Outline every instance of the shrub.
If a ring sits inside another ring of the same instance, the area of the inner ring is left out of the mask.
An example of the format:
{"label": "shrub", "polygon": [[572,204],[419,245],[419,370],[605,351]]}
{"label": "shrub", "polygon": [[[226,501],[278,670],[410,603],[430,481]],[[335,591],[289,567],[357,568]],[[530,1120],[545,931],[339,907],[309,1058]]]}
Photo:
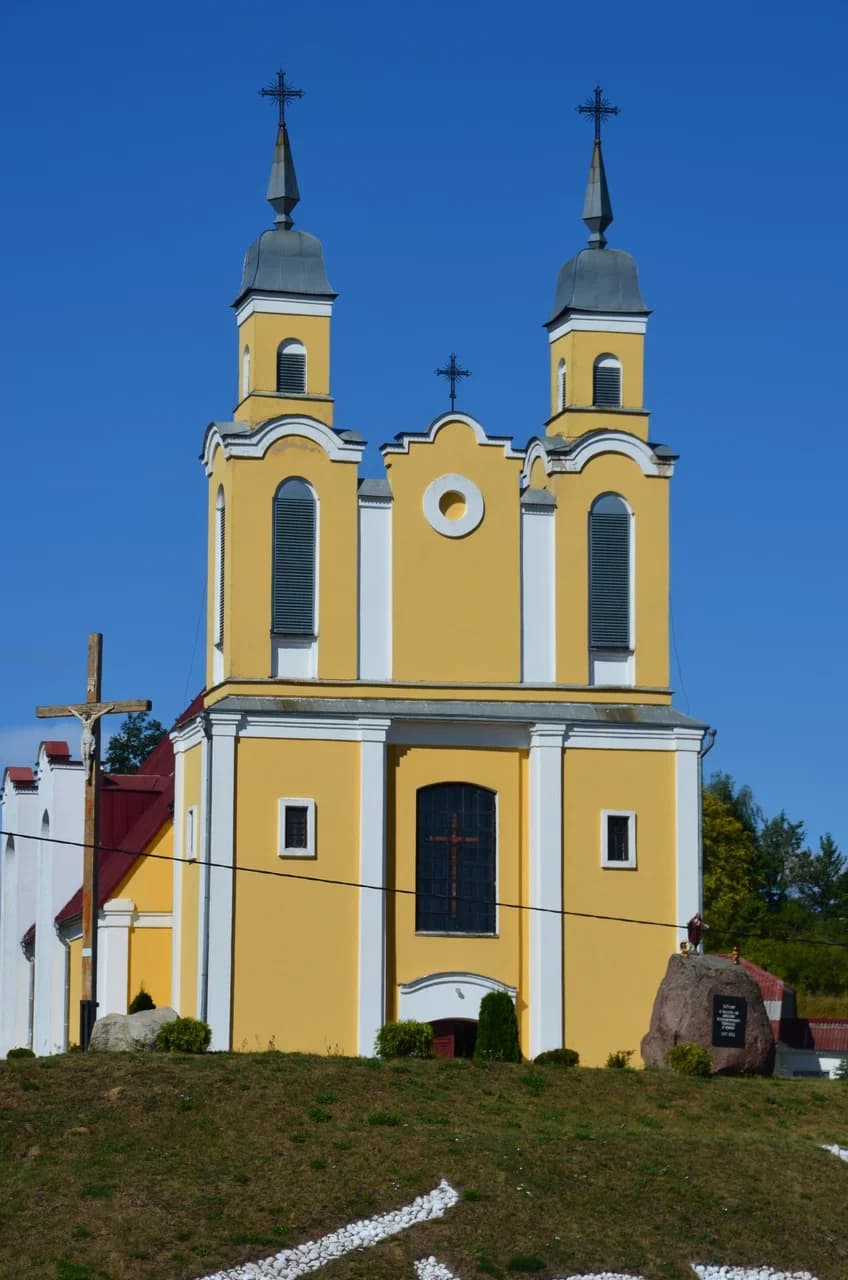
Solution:
{"label": "shrub", "polygon": [[128,1010],[128,1014],[133,1014],[154,1009],[156,1008],[155,1002],[142,984],[138,992],[129,1005]]}
{"label": "shrub", "polygon": [[836,1071],[835,1078],[848,1084],[848,1058],[843,1058]]}
{"label": "shrub", "polygon": [[630,1069],[630,1058],[633,1056],[634,1050],[619,1050],[611,1052],[608,1056],[606,1063],[606,1068],[617,1069]]}
{"label": "shrub", "polygon": [[7,1055],[7,1059],[33,1058],[36,1056],[33,1050],[27,1047],[15,1047],[8,1050]]}
{"label": "shrub", "polygon": [[378,1055],[382,1058],[415,1057],[427,1059],[430,1055],[434,1033],[432,1027],[429,1023],[410,1020],[404,1020],[395,1022],[388,1022],[381,1027],[376,1038],[375,1048]]}
{"label": "shrub", "polygon": [[566,1067],[574,1067],[579,1065],[579,1052],[566,1048],[559,1048],[542,1052],[534,1058],[534,1064],[551,1065],[560,1065]]}
{"label": "shrub", "polygon": [[154,1046],[156,1050],[168,1052],[193,1053],[202,1053],[207,1050],[211,1039],[211,1028],[207,1023],[190,1017],[181,1017],[163,1024],[158,1033]]}
{"label": "shrub", "polygon": [[712,1069],[711,1059],[707,1050],[700,1045],[688,1042],[681,1042],[670,1048],[665,1055],[665,1060],[668,1066],[678,1073],[693,1076],[707,1077],[711,1075]]}
{"label": "shrub", "polygon": [[512,999],[507,992],[490,992],[481,1000],[474,1057],[476,1061],[502,1061],[521,1062],[516,1014]]}

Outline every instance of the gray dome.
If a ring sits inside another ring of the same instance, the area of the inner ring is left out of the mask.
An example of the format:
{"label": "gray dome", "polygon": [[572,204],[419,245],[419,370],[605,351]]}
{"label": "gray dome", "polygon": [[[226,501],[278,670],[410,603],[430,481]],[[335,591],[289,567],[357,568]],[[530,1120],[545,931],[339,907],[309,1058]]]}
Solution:
{"label": "gray dome", "polygon": [[236,305],[248,291],[303,294],[331,298],[337,297],[327,278],[321,243],[317,238],[303,231],[280,228],[265,230],[250,247],[245,255],[241,285]]}
{"label": "gray dome", "polygon": [[564,264],[559,273],[553,311],[548,324],[555,322],[567,310],[607,313],[649,314],[640,290],[636,261],[628,254],[619,250],[590,248],[583,250]]}

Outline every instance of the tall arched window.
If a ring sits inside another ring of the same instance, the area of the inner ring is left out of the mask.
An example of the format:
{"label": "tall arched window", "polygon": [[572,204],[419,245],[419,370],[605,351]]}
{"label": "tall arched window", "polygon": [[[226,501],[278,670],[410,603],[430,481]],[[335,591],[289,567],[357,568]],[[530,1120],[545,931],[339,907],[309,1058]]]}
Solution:
{"label": "tall arched window", "polygon": [[278,635],[311,636],[315,634],[317,503],[313,490],[302,478],[290,478],[280,484],[273,499],[272,596],[272,632]]}
{"label": "tall arched window", "polygon": [[213,643],[219,648],[223,646],[224,631],[225,581],[224,575],[225,565],[226,514],[223,488],[219,487],[216,498],[215,512],[214,557],[214,638]]}
{"label": "tall arched window", "polygon": [[630,650],[631,645],[631,513],[622,499],[611,493],[597,498],[590,511],[589,524],[589,617],[590,645],[594,648],[613,650]]}
{"label": "tall arched window", "polygon": [[622,391],[622,370],[621,363],[615,355],[606,354],[596,358],[593,369],[593,405],[598,406],[620,407]]}
{"label": "tall arched window", "polygon": [[250,351],[249,346],[245,346],[242,357],[241,390],[241,398],[244,399],[249,395],[250,389]]}
{"label": "tall arched window", "polygon": [[561,412],[565,409],[566,405],[567,379],[566,364],[565,360],[560,360],[557,373],[557,399],[558,411]]}
{"label": "tall arched window", "polygon": [[420,932],[490,934],[495,932],[496,836],[495,793],[483,787],[466,783],[450,782],[419,788],[417,798],[416,899],[416,930]]}
{"label": "tall arched window", "polygon": [[287,339],[279,345],[277,353],[277,391],[287,394],[305,394],[307,385],[306,370],[306,349],[299,340]]}

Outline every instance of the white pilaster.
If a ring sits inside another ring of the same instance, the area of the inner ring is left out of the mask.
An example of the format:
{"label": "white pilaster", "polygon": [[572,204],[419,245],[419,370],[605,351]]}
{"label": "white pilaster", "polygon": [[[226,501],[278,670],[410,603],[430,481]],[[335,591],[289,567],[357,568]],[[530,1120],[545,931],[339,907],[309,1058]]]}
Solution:
{"label": "white pilaster", "polygon": [[[563,906],[563,761],[564,724],[532,727],[529,757],[530,806],[530,907],[560,910]],[[564,988],[563,916],[531,909],[529,925],[530,965],[529,969],[530,1053],[531,1059],[542,1051],[563,1046],[564,1022],[563,1014]]]}
{"label": "white pilaster", "polygon": [[385,743],[389,720],[376,720],[362,726],[360,788],[360,862],[359,877],[362,884],[377,887],[359,889],[359,900],[357,1052],[363,1056],[373,1056],[375,1037],[385,1019],[386,1001],[386,796]]}
{"label": "white pilaster", "polygon": [[128,1006],[129,957],[130,930],[136,905],[132,899],[111,899],[104,904],[99,918],[97,987],[98,995],[98,1018],[110,1013],[126,1014]]}
{"label": "white pilaster", "polygon": [[522,681],[532,683],[553,683],[556,679],[556,584],[555,555],[556,507],[554,497],[545,491],[526,491],[521,506],[521,633]]}
{"label": "white pilaster", "polygon": [[173,853],[172,876],[172,937],[171,960],[171,988],[170,999],[171,1007],[180,1012],[182,908],[184,869],[184,833],[185,825],[184,802],[184,751],[175,744],[174,767]]}
{"label": "white pilaster", "polygon": [[389,494],[359,494],[359,679],[390,680],[392,675],[392,500]]}
{"label": "white pilaster", "polygon": [[[689,919],[702,909],[701,819],[700,773],[700,749],[702,736],[699,731],[684,736],[677,733],[675,755],[676,790],[676,914],[678,926],[684,926]],[[678,944],[687,938],[685,926],[678,929]]]}
{"label": "white pilaster", "polygon": [[40,1056],[61,1052],[64,1047],[64,1010],[63,1005],[65,966],[65,950],[55,931],[54,922],[57,908],[54,900],[53,867],[56,847],[49,842],[50,827],[46,818],[42,825],[37,856],[35,920],[36,930],[34,956],[35,976],[33,1011],[33,1050]]}
{"label": "white pilaster", "polygon": [[211,712],[210,717],[211,740],[210,783],[211,815],[208,851],[209,903],[208,951],[206,958],[208,977],[208,997],[206,1019],[212,1029],[211,1049],[229,1050],[231,1045],[232,1001],[232,965],[234,889],[236,746],[240,714]]}

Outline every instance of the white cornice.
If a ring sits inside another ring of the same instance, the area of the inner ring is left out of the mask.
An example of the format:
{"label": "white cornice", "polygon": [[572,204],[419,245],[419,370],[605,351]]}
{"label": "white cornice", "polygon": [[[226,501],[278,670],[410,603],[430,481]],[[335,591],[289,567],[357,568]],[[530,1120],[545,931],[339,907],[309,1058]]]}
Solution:
{"label": "white cornice", "polygon": [[597,430],[575,439],[566,452],[549,452],[544,441],[538,437],[527,445],[521,479],[522,490],[528,486],[533,465],[538,459],[544,463],[546,475],[557,473],[580,473],[591,460],[603,454],[616,454],[626,456],[636,463],[647,477],[672,477],[674,470],[674,459],[670,457],[662,458],[657,456],[649,444],[628,432],[613,430]]}
{"label": "white cornice", "polygon": [[573,331],[616,333],[624,333],[645,335],[648,317],[632,315],[627,316],[574,311],[569,313],[564,319],[549,330],[549,339],[551,343]]}
{"label": "white cornice", "polygon": [[201,456],[207,476],[211,475],[215,449],[221,448],[225,458],[262,459],[274,443],[286,437],[303,437],[320,446],[332,461],[360,463],[366,444],[345,440],[320,420],[298,415],[284,415],[269,420],[248,431],[226,432],[219,423],[212,423],[207,429]]}
{"label": "white cornice", "polygon": [[236,309],[236,324],[240,325],[255,313],[268,314],[332,317],[333,300],[317,299],[309,295],[257,293],[251,293]]}
{"label": "white cornice", "polygon": [[489,437],[481,423],[469,415],[455,411],[438,416],[431,424],[427,431],[419,433],[410,432],[400,433],[395,443],[382,445],[381,450],[382,455],[407,454],[411,445],[432,444],[440,430],[446,425],[452,422],[457,422],[469,427],[473,432],[477,444],[485,446],[493,446],[502,448],[506,459],[523,459],[523,452],[514,450],[510,439],[502,437]]}

